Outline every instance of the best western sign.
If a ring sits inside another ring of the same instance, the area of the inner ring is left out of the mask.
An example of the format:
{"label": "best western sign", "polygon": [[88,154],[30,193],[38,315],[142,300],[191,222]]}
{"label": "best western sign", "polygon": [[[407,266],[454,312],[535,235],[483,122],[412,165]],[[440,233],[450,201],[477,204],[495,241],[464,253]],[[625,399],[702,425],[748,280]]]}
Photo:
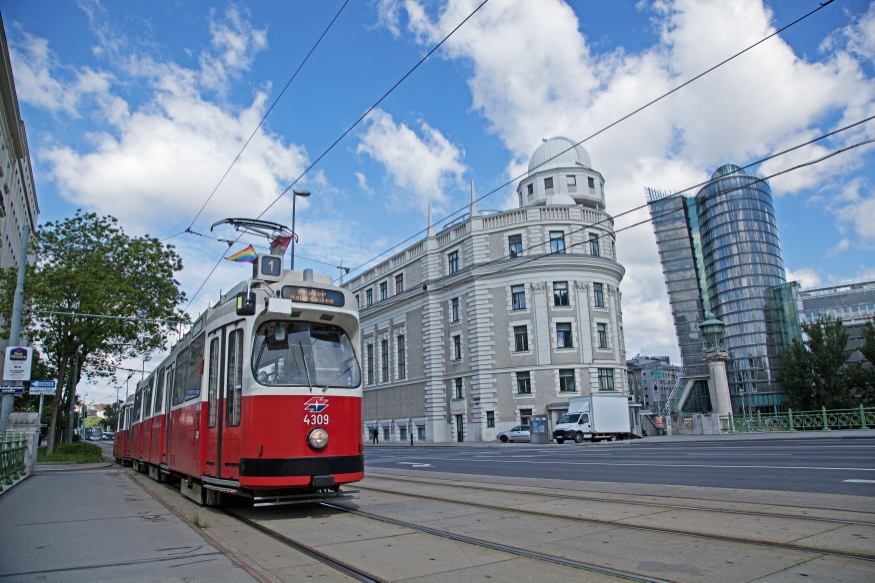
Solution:
{"label": "best western sign", "polygon": [[6,347],[3,375],[3,381],[23,381],[30,380],[31,372],[32,352],[29,348],[21,347]]}

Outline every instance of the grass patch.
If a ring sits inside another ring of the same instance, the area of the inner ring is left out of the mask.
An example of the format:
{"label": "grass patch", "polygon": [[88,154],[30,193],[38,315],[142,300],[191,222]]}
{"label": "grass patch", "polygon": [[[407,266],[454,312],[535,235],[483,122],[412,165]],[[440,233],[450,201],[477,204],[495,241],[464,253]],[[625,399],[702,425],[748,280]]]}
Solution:
{"label": "grass patch", "polygon": [[79,441],[71,444],[61,444],[55,447],[53,454],[50,456],[46,454],[47,447],[39,448],[37,454],[37,462],[65,462],[88,463],[99,462],[103,461],[102,450],[98,445]]}
{"label": "grass patch", "polygon": [[197,527],[205,530],[208,526],[206,522],[195,512],[191,517],[192,524]]}

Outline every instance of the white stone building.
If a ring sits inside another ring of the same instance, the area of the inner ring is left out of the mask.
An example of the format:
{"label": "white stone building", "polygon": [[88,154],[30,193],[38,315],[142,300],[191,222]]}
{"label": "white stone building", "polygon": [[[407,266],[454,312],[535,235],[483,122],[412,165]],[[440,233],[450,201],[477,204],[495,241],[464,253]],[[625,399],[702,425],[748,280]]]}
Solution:
{"label": "white stone building", "polygon": [[552,138],[541,145],[531,158],[528,176],[517,185],[520,208],[502,212],[478,211],[473,188],[470,213],[435,232],[430,216],[427,237],[346,283],[359,300],[364,381],[363,430],[365,437],[376,425],[383,440],[421,440],[438,442],[494,440],[497,433],[527,421],[530,415],[548,413],[552,425],[566,411],[568,398],[602,390],[628,393],[620,290],[624,269],[616,260],[612,219],[605,211],[604,178],[593,168],[586,150],[567,138]]}

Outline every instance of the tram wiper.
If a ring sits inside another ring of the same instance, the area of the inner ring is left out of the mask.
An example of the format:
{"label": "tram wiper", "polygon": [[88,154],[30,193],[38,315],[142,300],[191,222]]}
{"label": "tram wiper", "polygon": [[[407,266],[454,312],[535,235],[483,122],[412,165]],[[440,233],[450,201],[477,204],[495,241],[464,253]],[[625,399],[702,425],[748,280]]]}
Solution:
{"label": "tram wiper", "polygon": [[309,370],[306,357],[303,350],[303,346],[301,341],[299,339],[299,345],[305,370],[305,373],[307,377],[308,385],[310,392],[312,392],[312,384],[310,379]]}
{"label": "tram wiper", "polygon": [[352,368],[353,364],[350,364],[346,369],[339,374],[327,384],[322,388],[323,392],[327,391],[331,384],[339,378],[345,374]]}

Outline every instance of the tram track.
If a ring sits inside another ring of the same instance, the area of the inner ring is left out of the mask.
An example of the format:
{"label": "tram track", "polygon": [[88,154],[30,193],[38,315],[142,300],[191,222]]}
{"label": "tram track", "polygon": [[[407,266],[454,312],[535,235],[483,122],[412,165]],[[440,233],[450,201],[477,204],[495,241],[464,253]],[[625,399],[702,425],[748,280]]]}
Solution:
{"label": "tram track", "polygon": [[[728,543],[751,545],[775,549],[852,559],[875,563],[875,554],[864,554],[845,552],[819,547],[799,545],[740,537],[705,533],[686,530],[638,525],[615,520],[570,516],[478,502],[465,501],[426,494],[422,492],[411,494],[389,489],[376,487],[359,483],[357,487],[362,490],[368,490],[415,499],[425,499],[455,505],[467,506],[494,511],[505,512],[585,523],[596,524],[649,533],[679,536]],[[379,519],[396,520],[390,517],[381,517],[372,513],[371,517]],[[785,519],[794,517],[780,516]]]}
{"label": "tram track", "polygon": [[[560,500],[587,501],[611,504],[696,511],[747,516],[752,516],[854,525],[858,525],[875,527],[875,521],[850,520],[769,512],[748,511],[720,508],[711,508],[703,506],[678,505],[654,502],[646,502],[635,500],[621,500],[610,498],[569,494],[560,494],[484,486],[466,484],[442,484],[439,480],[413,479],[394,475],[390,478],[385,475],[376,475],[369,473],[367,477],[371,480],[382,480],[394,482],[398,481],[419,484],[425,484],[507,494],[528,495]],[[840,510],[840,512],[860,514],[859,511],[849,510]],[[776,504],[768,504],[768,506],[779,506]]]}

